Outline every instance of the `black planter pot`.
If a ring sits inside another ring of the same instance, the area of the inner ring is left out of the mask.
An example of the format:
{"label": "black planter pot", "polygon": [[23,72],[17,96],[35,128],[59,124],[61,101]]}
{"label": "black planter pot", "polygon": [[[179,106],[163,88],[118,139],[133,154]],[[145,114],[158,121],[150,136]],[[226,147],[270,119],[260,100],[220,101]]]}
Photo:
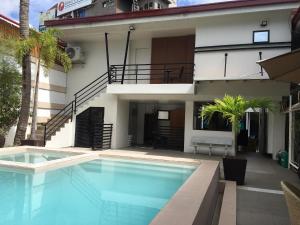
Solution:
{"label": "black planter pot", "polygon": [[3,148],[5,144],[5,137],[1,135],[0,136],[0,148]]}
{"label": "black planter pot", "polygon": [[236,158],[232,157],[224,157],[223,159],[223,163],[225,180],[236,181],[238,185],[243,185],[244,183],[246,170],[247,160],[245,159]]}

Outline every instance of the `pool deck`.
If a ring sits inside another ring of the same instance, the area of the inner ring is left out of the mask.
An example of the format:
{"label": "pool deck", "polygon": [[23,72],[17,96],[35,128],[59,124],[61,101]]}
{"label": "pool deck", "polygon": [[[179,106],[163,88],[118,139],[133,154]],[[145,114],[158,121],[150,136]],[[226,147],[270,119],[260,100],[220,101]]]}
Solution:
{"label": "pool deck", "polygon": [[[245,186],[237,186],[237,225],[251,225],[255,224],[270,225],[286,225],[290,224],[287,208],[283,193],[280,186],[280,181],[285,180],[294,184],[300,188],[300,180],[297,175],[293,172],[278,165],[277,162],[269,158],[256,153],[247,153],[242,156],[248,159]],[[135,157],[154,158],[173,158],[174,161],[184,161],[199,162],[202,160],[212,160],[221,161],[223,157],[215,156],[211,156],[196,154],[185,153],[173,151],[142,148],[127,148],[120,150],[111,150],[103,151],[102,154],[113,155],[117,156],[119,155]],[[220,163],[221,171],[221,179],[223,176],[223,172],[222,163]]]}

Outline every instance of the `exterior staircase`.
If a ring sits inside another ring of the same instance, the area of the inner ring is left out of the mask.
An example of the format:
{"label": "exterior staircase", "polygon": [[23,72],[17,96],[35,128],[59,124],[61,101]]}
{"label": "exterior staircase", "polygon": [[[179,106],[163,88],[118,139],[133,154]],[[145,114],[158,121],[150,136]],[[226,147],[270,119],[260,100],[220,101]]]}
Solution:
{"label": "exterior staircase", "polygon": [[[39,123],[37,124],[36,135],[36,140],[44,140],[44,125]],[[27,139],[30,139],[30,134],[27,134]]]}
{"label": "exterior staircase", "polygon": [[52,137],[55,141],[55,136],[59,133],[63,133],[70,129],[71,123],[74,118],[75,120],[76,115],[84,110],[89,107],[90,103],[100,96],[106,89],[108,82],[108,72],[106,72],[74,94],[74,100],[67,105],[53,117],[45,124],[44,132],[43,136],[45,143],[50,140],[52,141]]}

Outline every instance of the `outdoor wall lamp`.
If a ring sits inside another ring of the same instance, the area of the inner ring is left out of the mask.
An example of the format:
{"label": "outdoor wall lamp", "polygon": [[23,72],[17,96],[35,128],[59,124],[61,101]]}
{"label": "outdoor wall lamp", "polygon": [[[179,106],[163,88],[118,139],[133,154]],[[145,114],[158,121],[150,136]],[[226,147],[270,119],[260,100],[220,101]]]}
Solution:
{"label": "outdoor wall lamp", "polygon": [[268,25],[268,21],[269,20],[265,19],[261,21],[260,26],[262,27],[266,27]]}
{"label": "outdoor wall lamp", "polygon": [[130,25],[129,28],[130,31],[135,31],[135,26],[134,25]]}

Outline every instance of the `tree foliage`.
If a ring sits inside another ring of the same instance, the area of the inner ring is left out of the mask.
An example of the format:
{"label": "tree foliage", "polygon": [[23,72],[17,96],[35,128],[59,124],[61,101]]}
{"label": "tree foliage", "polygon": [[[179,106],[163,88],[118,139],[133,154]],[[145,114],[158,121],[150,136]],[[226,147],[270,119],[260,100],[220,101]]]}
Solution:
{"label": "tree foliage", "polygon": [[6,58],[2,58],[0,61],[0,135],[5,136],[12,125],[16,124],[19,115],[21,96],[21,75],[18,70],[15,62]]}
{"label": "tree foliage", "polygon": [[16,42],[16,58],[19,63],[21,63],[24,56],[29,53],[34,52],[41,61],[42,65],[47,69],[53,68],[56,62],[61,63],[64,68],[65,72],[68,72],[71,68],[72,64],[71,60],[65,51],[59,47],[58,38],[60,32],[55,29],[47,29],[45,32],[39,33],[35,31],[31,31],[29,39],[23,39]]}

